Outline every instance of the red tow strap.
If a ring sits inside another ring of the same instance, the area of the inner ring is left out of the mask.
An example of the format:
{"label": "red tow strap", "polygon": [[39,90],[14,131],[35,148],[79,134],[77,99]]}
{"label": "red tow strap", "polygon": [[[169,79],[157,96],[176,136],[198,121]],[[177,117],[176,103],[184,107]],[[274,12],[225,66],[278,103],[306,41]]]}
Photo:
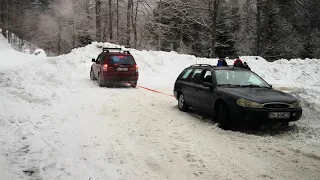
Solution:
{"label": "red tow strap", "polygon": [[[152,89],[137,85],[135,86],[141,88],[142,88],[149,91],[161,94],[169,96],[174,97],[174,95],[165,93]],[[135,84],[128,83],[128,84],[133,85]]]}

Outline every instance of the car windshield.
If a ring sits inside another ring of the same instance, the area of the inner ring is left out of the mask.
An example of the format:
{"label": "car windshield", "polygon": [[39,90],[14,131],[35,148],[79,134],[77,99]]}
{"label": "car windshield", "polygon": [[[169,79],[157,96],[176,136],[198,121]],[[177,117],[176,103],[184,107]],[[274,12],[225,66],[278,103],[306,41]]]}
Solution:
{"label": "car windshield", "polygon": [[236,86],[247,87],[265,87],[270,88],[270,87],[267,82],[266,82],[261,78],[254,73],[250,71],[240,70],[216,70],[215,73],[218,85],[228,85],[232,86],[232,85]]}
{"label": "car windshield", "polygon": [[110,57],[109,62],[110,64],[115,65],[134,65],[135,63],[132,57],[131,56],[123,55],[114,55]]}

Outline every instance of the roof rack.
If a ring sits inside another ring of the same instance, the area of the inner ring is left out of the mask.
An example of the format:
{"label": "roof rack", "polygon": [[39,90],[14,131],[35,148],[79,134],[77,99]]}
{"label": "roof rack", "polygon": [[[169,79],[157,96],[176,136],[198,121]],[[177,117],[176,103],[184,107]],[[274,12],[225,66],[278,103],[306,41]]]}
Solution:
{"label": "roof rack", "polygon": [[112,50],[118,50],[119,52],[122,51],[127,54],[130,54],[130,51],[128,50],[122,50],[122,48],[103,48],[103,52],[105,52],[109,53],[111,49]]}
{"label": "roof rack", "polygon": [[196,64],[189,66],[192,67],[201,66],[205,66],[214,67],[212,65],[208,64]]}

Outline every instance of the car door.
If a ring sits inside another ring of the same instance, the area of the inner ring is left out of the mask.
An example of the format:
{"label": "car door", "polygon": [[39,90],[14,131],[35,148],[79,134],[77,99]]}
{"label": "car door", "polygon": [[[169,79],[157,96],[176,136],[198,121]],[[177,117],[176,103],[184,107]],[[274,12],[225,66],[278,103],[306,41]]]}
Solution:
{"label": "car door", "polygon": [[184,93],[185,97],[186,103],[191,106],[197,108],[197,105],[196,100],[194,96],[194,92],[196,84],[197,84],[200,79],[201,74],[202,70],[203,69],[197,68],[195,68],[192,72],[188,79],[184,84],[182,87],[182,92]]}
{"label": "car door", "polygon": [[98,77],[98,74],[100,70],[100,66],[102,57],[102,53],[101,55],[100,53],[96,60],[96,63],[94,65],[94,73],[95,77]]}
{"label": "car door", "polygon": [[213,84],[213,78],[212,73],[210,69],[205,69],[201,72],[201,76],[199,82],[195,85],[194,96],[199,111],[201,111],[207,113],[211,113],[213,110],[213,87],[205,87],[203,84],[203,82],[207,82],[211,84]]}

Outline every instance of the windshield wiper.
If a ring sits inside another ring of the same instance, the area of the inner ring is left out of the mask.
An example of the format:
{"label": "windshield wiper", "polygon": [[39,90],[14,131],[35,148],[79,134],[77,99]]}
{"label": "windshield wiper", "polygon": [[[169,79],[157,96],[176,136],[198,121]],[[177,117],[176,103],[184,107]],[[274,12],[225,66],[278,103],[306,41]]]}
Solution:
{"label": "windshield wiper", "polygon": [[228,86],[241,87],[241,85],[231,84],[220,84],[217,86]]}
{"label": "windshield wiper", "polygon": [[262,86],[251,84],[249,85],[241,85],[241,87],[250,87],[263,88],[269,88],[270,90],[270,87]]}

